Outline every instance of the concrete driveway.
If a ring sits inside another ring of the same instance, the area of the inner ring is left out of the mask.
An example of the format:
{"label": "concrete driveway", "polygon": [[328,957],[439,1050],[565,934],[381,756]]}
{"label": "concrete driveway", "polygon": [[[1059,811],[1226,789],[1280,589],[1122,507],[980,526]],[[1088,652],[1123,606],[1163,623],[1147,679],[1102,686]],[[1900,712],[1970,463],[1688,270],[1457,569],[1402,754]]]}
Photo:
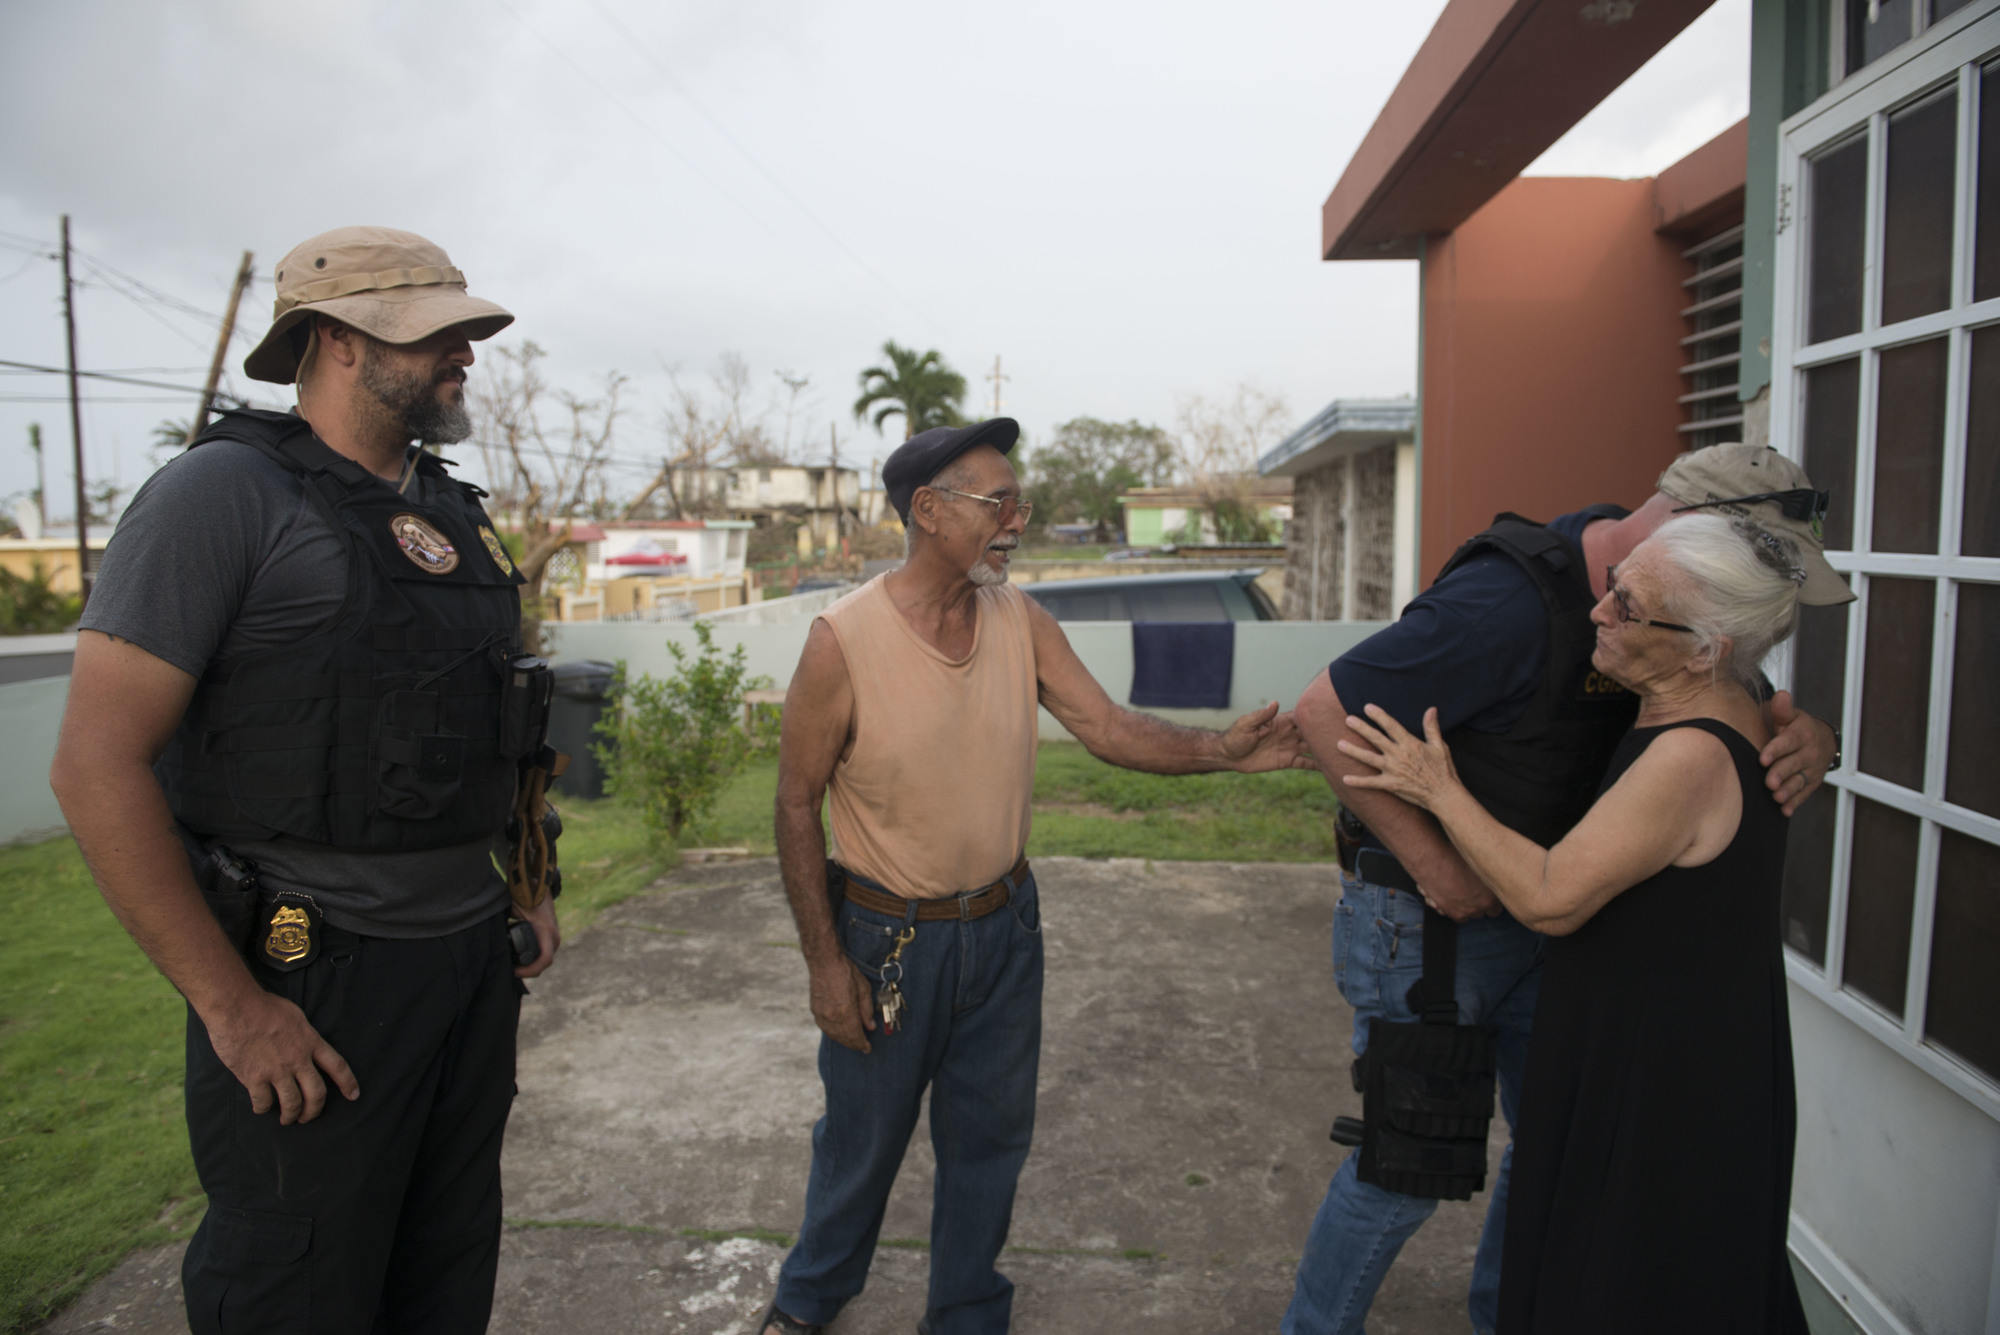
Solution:
{"label": "concrete driveway", "polygon": [[[1332,987],[1327,927],[1338,884],[1329,867],[1049,859],[1036,862],[1047,926],[1048,980],[1036,1145],[1023,1175],[1005,1270],[1017,1283],[1014,1329],[1025,1335],[1276,1331],[1308,1224],[1343,1151],[1325,1138],[1333,1115],[1360,1111],[1346,1079],[1350,1014]],[[508,1218],[492,1330],[510,1335],[616,1331],[747,1335],[799,1219],[819,1091],[803,967],[772,859],[678,870],[651,894],[616,907],[570,944],[524,1010],[519,1088],[504,1161]],[[1397,1261],[1368,1326],[1373,1335],[1465,1333],[1464,1297],[1484,1196],[1444,1206]],[[841,1335],[912,1332],[924,1308],[931,1154],[921,1127],[891,1201],[870,1286],[831,1329]],[[135,1255],[46,1331],[180,1332],[177,1247]]]}

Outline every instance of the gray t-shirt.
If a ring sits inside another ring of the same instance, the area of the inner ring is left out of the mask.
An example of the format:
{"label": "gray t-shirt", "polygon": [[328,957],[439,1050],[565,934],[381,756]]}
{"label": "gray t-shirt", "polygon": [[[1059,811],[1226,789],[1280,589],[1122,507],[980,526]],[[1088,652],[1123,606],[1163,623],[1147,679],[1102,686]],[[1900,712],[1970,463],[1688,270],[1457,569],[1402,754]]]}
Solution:
{"label": "gray t-shirt", "polygon": [[[220,439],[180,455],[150,477],[134,496],[106,549],[81,627],[118,637],[199,678],[212,664],[302,639],[337,614],[347,589],[349,549],[293,473],[247,444]],[[502,911],[507,901],[505,885],[493,864],[494,839],[411,853],[357,853],[284,836],[266,841],[230,840],[229,848],[258,865],[261,880],[272,889],[308,892],[334,925],[366,935],[414,939],[450,934]],[[425,501],[431,482],[420,474],[410,482],[413,499]]]}

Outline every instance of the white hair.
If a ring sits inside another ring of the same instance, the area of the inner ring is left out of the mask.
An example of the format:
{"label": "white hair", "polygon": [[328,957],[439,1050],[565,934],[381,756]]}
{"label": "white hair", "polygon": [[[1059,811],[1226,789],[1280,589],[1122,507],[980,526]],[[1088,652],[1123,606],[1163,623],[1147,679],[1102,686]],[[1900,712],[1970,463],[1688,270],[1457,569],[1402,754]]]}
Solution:
{"label": "white hair", "polygon": [[1796,541],[1768,533],[1744,518],[1695,513],[1676,517],[1661,526],[1641,547],[1653,547],[1681,578],[1664,581],[1665,616],[1691,626],[1700,648],[1713,655],[1715,670],[1754,687],[1765,655],[1795,632],[1798,620],[1798,593],[1804,578]]}

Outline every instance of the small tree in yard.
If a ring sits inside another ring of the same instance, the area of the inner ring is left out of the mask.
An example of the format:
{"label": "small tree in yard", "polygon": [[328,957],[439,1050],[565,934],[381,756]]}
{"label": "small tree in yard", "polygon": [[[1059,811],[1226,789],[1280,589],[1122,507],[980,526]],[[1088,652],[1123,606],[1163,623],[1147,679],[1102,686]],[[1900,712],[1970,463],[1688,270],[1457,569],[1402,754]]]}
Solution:
{"label": "small tree in yard", "polygon": [[672,839],[711,811],[727,783],[752,750],[753,738],[740,726],[744,692],[770,685],[769,678],[748,676],[744,649],[740,644],[725,656],[714,643],[712,630],[705,621],[692,623],[700,648],[692,656],[676,643],[667,645],[678,667],[665,681],[648,676],[631,677],[620,660],[610,690],[612,704],[596,728],[605,741],[594,748],[605,770],[607,791],[640,809],[644,822]]}
{"label": "small tree in yard", "polygon": [[20,635],[64,632],[74,626],[81,615],[82,601],[78,596],[60,594],[52,588],[51,577],[37,561],[28,577],[18,576],[0,567],[0,635]]}

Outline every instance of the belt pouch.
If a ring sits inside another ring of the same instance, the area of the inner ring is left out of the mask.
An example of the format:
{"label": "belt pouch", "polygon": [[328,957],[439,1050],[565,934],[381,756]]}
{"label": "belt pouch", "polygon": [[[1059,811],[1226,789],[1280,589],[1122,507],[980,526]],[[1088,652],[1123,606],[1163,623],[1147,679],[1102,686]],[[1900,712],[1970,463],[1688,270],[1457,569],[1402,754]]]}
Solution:
{"label": "belt pouch", "polygon": [[830,907],[836,918],[844,902],[846,877],[845,869],[837,862],[831,859],[825,859],[825,878]]}
{"label": "belt pouch", "polygon": [[1370,1019],[1368,1044],[1357,1071],[1363,1097],[1365,1128],[1356,1166],[1360,1180],[1391,1191],[1424,1198],[1465,1200],[1485,1186],[1488,1127],[1493,1113],[1497,1070],[1498,1028],[1456,1024],[1455,983],[1456,923],[1427,907],[1424,930],[1424,972],[1411,1001],[1423,1017],[1415,1023]]}

